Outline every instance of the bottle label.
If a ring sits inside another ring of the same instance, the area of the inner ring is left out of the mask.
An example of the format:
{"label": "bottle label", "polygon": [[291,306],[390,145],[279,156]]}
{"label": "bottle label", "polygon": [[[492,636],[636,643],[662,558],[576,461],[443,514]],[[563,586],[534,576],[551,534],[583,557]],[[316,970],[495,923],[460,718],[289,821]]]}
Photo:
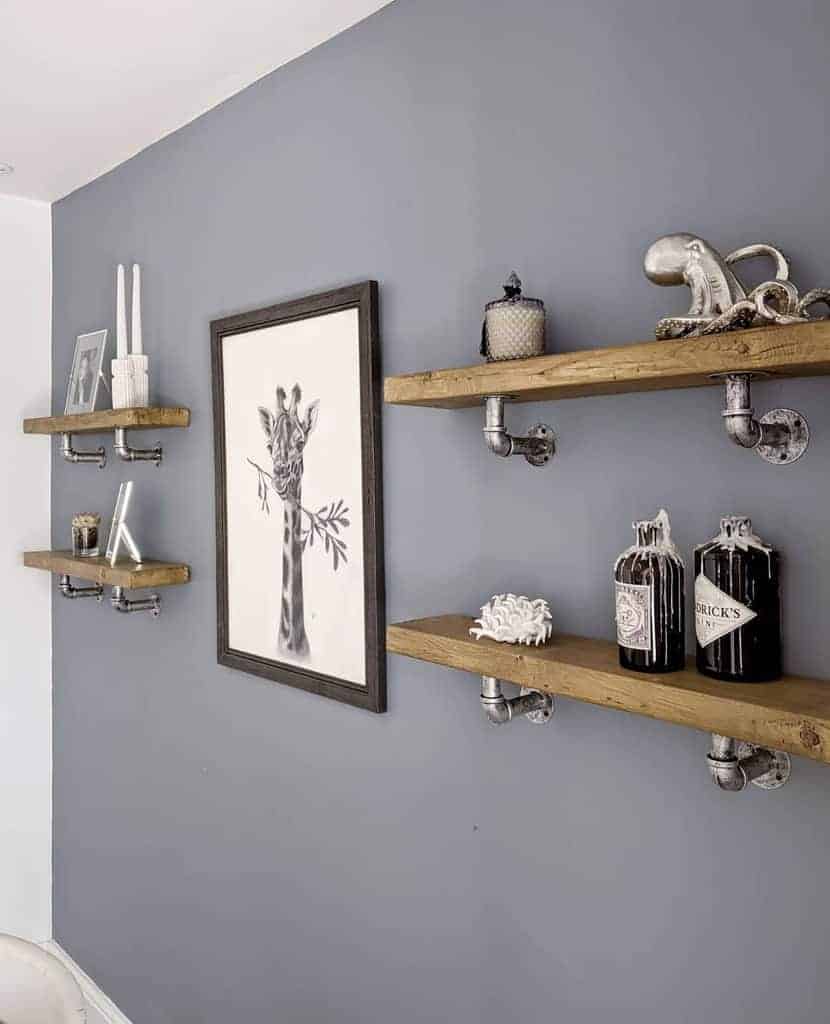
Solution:
{"label": "bottle label", "polygon": [[652,593],[652,585],[640,585],[615,582],[617,638],[619,645],[628,649],[649,651],[652,647],[652,623],[651,619]]}
{"label": "bottle label", "polygon": [[757,617],[756,613],[721,590],[701,572],[695,580],[695,624],[697,641],[701,647],[705,647],[722,637],[736,630]]}

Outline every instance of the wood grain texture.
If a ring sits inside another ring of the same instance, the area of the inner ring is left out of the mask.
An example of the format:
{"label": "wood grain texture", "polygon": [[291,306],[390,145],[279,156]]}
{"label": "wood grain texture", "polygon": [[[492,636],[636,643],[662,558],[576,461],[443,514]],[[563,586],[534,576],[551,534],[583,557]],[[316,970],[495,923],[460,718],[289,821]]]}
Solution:
{"label": "wood grain texture", "polygon": [[87,558],[74,557],[70,551],[46,551],[24,551],[24,565],[58,574],[67,574],[75,578],[109,586],[121,586],[128,589],[154,588],[189,583],[191,576],[190,567],[184,564],[162,562],[147,560],[138,565],[131,562],[119,562],[113,568],[105,557]]}
{"label": "wood grain texture", "polygon": [[384,396],[386,403],[444,408],[458,408],[478,405],[486,395],[503,394],[522,402],[713,385],[710,374],[741,370],[755,370],[788,377],[825,375],[830,373],[830,321],[818,321],[790,326],[759,328],[681,341],[651,341],[613,347],[548,355],[528,359],[489,363],[389,377],[385,379]]}
{"label": "wood grain texture", "polygon": [[190,423],[190,410],[182,407],[147,407],[145,408],[111,409],[79,414],[24,419],[23,426],[24,433],[46,435],[62,433],[103,433],[118,427],[137,429],[151,429],[181,427],[188,427]]}
{"label": "wood grain texture", "polygon": [[830,682],[790,676],[772,683],[756,684],[721,683],[699,675],[691,665],[684,671],[662,675],[644,675],[620,668],[615,643],[572,636],[557,636],[543,648],[529,648],[473,639],[468,631],[474,620],[459,614],[392,624],[387,631],[387,651],[481,675],[486,674],[546,692],[725,735],[830,763]]}

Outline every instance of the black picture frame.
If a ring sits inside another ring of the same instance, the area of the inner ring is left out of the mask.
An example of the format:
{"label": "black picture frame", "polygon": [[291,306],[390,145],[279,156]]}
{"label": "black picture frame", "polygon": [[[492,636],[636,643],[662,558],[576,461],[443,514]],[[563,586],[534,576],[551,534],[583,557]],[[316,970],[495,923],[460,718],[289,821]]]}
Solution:
{"label": "black picture frame", "polygon": [[[211,321],[215,470],[217,624],[217,657],[219,664],[376,712],[386,711],[385,604],[382,485],[381,406],[381,376],[377,281],[367,281],[317,294],[310,295]],[[226,339],[269,326],[283,324],[353,308],[358,311],[361,444],[363,479],[363,537],[366,686],[232,648],[229,644],[228,563],[225,401],[223,350]]]}

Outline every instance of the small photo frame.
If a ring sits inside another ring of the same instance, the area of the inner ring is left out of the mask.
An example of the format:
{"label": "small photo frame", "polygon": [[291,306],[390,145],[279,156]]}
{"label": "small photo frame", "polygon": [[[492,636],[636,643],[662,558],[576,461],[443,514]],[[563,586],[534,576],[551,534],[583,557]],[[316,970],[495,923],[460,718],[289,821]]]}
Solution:
{"label": "small photo frame", "polygon": [[84,334],[77,336],[72,366],[67,389],[65,408],[65,415],[94,412],[108,332],[104,330]]}
{"label": "small photo frame", "polygon": [[142,560],[141,553],[128,528],[126,521],[134,486],[133,481],[125,481],[120,484],[119,490],[110,528],[106,551],[106,557],[111,566],[115,567],[122,545],[126,547],[130,557],[135,563],[140,564]]}

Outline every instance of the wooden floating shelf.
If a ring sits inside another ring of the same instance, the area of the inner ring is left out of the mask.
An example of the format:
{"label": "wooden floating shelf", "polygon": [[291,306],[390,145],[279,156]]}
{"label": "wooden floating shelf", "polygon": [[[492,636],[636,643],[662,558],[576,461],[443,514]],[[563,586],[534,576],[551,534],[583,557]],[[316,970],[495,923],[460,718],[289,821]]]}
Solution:
{"label": "wooden floating shelf", "polygon": [[139,565],[132,562],[119,562],[113,567],[105,557],[74,557],[70,551],[47,551],[28,551],[24,553],[24,566],[45,570],[55,574],[65,575],[107,586],[118,586],[128,589],[154,588],[189,583],[191,576],[190,566],[183,564],[146,560]]}
{"label": "wooden floating shelf", "polygon": [[69,433],[73,434],[106,432],[118,428],[141,429],[153,429],[179,427],[188,427],[190,423],[190,410],[182,407],[144,407],[140,408],[113,409],[79,414],[24,419],[23,426],[24,433],[46,435]]}
{"label": "wooden floating shelf", "polygon": [[758,328],[678,341],[651,341],[613,347],[546,355],[527,359],[488,363],[453,369],[443,369],[385,378],[384,395],[386,403],[441,408],[476,407],[488,395],[503,394],[524,402],[713,385],[709,375],[734,371],[762,371],[779,376],[798,377],[830,374],[830,321],[814,321],[788,326]]}
{"label": "wooden floating shelf", "polygon": [[474,620],[459,614],[404,622],[387,629],[387,651],[480,675],[491,675],[513,683],[591,703],[717,733],[830,763],[830,682],[790,676],[768,684],[735,684],[707,679],[692,668],[663,675],[647,675],[624,670],[619,665],[616,644],[573,636],[557,636],[546,647],[521,647],[472,638],[468,631]]}

